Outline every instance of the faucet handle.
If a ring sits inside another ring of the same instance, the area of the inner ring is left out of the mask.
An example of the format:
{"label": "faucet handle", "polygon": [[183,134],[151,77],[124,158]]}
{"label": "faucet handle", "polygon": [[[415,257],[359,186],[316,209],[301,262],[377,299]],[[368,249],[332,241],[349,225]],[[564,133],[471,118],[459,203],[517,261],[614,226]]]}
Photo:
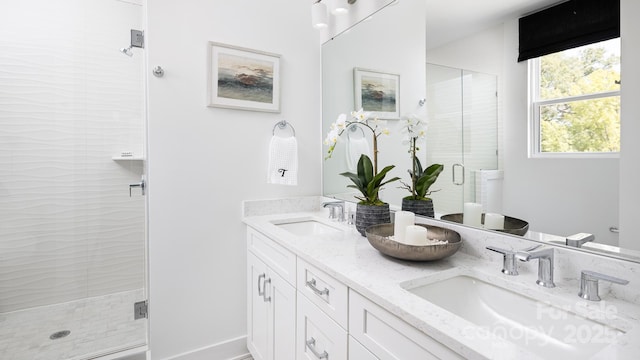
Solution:
{"label": "faucet handle", "polygon": [[514,254],[515,252],[515,251],[502,248],[493,246],[487,246],[486,249],[489,250],[505,255],[510,254]]}
{"label": "faucet handle", "polygon": [[584,244],[587,242],[591,242],[595,240],[595,236],[593,234],[587,233],[577,233],[579,234],[575,234],[568,236],[565,240],[565,245],[567,246],[580,248]]}
{"label": "faucet handle", "polygon": [[592,271],[584,270],[581,273],[581,278],[580,291],[578,294],[581,298],[592,301],[600,301],[601,299],[598,293],[598,281],[602,280],[617,284],[624,285],[628,284],[630,282],[627,280],[604,274]]}
{"label": "faucet handle", "polygon": [[521,250],[510,250],[494,246],[487,246],[486,249],[505,255],[513,255],[518,252],[526,252],[534,250],[542,246],[542,244],[538,244]]}
{"label": "faucet handle", "polygon": [[321,205],[326,208],[328,207],[330,212],[329,215],[329,219],[336,220],[340,222],[344,221],[345,219],[344,212],[345,202],[343,201],[331,201],[329,202],[325,202]]}
{"label": "faucet handle", "polygon": [[[517,250],[510,250],[498,247],[492,246],[487,246],[486,249],[499,253],[503,255],[503,268],[501,272],[507,275],[511,275],[513,276],[518,275],[516,256]],[[536,249],[543,244],[538,244],[519,251],[530,251]]]}

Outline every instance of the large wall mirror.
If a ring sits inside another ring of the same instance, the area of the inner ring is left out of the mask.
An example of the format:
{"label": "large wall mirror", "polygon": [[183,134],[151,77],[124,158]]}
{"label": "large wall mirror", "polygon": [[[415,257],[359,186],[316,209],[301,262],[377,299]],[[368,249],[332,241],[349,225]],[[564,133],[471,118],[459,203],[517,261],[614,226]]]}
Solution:
{"label": "large wall mirror", "polygon": [[[448,2],[445,10],[440,1],[418,1],[398,1],[386,6],[369,19],[365,20],[322,45],[323,102],[323,132],[327,132],[339,114],[354,111],[354,67],[399,75],[399,106],[401,116],[415,114],[429,120],[426,143],[417,154],[425,164],[442,163],[446,167],[432,188],[439,191],[432,194],[437,215],[462,212],[463,203],[477,200],[486,195],[486,180],[497,179],[499,191],[491,196],[496,212],[527,221],[530,226],[527,238],[563,246],[565,237],[578,233],[595,234],[595,241],[584,245],[581,249],[640,262],[640,248],[619,247],[617,228],[619,220],[619,161],[617,157],[581,159],[570,158],[558,159],[531,158],[528,153],[527,64],[516,62],[518,45],[518,17],[555,3],[559,0],[513,1],[506,10],[499,1],[479,3],[476,8]],[[349,170],[350,139],[357,143],[365,134],[356,130],[342,135],[331,158],[323,162],[323,195],[356,202],[347,186],[349,180],[337,174]],[[396,165],[391,174],[409,180],[407,170],[411,164],[401,130],[402,120],[380,118],[380,125],[389,129],[389,135],[381,137],[378,145],[380,166]],[[407,192],[395,185],[387,185],[381,199],[398,207]]]}

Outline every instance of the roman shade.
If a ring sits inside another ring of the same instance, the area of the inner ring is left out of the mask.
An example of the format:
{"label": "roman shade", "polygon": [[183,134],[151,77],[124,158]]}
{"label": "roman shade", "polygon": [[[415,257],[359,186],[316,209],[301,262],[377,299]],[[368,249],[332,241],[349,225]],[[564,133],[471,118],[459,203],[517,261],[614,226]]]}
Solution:
{"label": "roman shade", "polygon": [[620,0],[570,0],[565,2],[529,15],[519,19],[519,62],[544,55],[615,38],[620,37]]}

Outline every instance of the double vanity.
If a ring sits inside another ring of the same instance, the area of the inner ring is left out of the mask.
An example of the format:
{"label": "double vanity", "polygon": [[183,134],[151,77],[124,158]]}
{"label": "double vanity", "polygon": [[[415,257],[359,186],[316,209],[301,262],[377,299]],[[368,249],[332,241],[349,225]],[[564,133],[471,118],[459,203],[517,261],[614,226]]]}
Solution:
{"label": "double vanity", "polygon": [[433,262],[412,262],[395,259],[379,253],[348,223],[328,220],[329,209],[322,209],[322,196],[268,201],[247,201],[244,205],[244,221],[247,226],[248,347],[254,359],[549,359],[635,359],[640,352],[640,285],[637,280],[640,264],[547,245],[539,246],[528,240],[423,218],[417,222],[448,228],[460,233],[463,243],[461,250],[446,259]]}

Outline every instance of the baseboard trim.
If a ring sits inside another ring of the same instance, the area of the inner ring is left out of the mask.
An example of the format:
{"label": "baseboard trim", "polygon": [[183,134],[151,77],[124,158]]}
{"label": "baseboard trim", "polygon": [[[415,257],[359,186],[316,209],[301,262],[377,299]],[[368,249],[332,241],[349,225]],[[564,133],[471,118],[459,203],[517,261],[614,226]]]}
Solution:
{"label": "baseboard trim", "polygon": [[213,360],[211,359],[239,360],[252,359],[246,345],[247,336],[243,336],[228,340],[190,351],[167,358],[164,360]]}

